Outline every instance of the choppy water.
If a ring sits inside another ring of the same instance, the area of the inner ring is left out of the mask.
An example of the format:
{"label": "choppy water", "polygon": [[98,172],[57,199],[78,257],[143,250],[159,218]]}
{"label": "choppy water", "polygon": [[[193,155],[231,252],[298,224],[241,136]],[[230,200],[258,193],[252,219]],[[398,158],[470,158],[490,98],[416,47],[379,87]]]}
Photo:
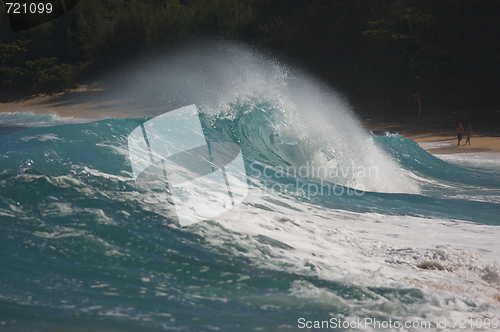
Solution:
{"label": "choppy water", "polygon": [[[127,136],[149,118],[105,120],[85,123],[57,117],[15,113],[0,114],[0,126],[29,126],[26,130],[0,134],[0,331],[142,331],[165,330],[184,331],[300,331],[300,317],[307,321],[374,319],[381,321],[431,321],[431,330],[437,330],[436,322],[447,320],[447,329],[452,330],[454,319],[487,321],[500,320],[500,241],[500,163],[497,155],[475,156],[472,163],[465,155],[436,158],[412,141],[396,134],[376,138],[364,130],[343,102],[312,81],[304,85],[289,82],[286,75],[276,81],[268,80],[269,71],[260,75],[253,74],[215,102],[197,102],[206,137],[238,143],[244,155],[250,193],[242,204],[214,219],[188,227],[179,227],[165,190],[138,187],[134,181],[128,155]],[[378,330],[371,325],[359,330]]]}

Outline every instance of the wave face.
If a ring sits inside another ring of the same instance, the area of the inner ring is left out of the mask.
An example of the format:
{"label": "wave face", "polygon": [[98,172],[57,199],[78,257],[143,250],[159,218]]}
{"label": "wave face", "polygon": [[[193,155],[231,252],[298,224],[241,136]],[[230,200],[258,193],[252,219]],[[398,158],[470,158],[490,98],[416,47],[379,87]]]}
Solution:
{"label": "wave face", "polygon": [[[302,73],[292,71],[260,55],[234,45],[218,46],[212,49],[173,56],[164,67],[156,63],[148,81],[123,88],[146,97],[144,102],[164,103],[166,110],[185,103],[196,103],[207,138],[233,142],[242,147],[250,191],[244,202],[215,219],[184,228],[179,226],[165,187],[146,188],[136,185],[128,158],[127,137],[137,126],[152,118],[110,119],[85,124],[67,118],[62,125],[57,117],[29,114],[1,115],[0,126],[23,126],[32,128],[0,135],[0,325],[4,330],[29,331],[75,330],[118,331],[170,330],[183,331],[256,331],[299,330],[299,319],[339,322],[370,318],[382,321],[431,322],[431,330],[437,330],[436,322],[447,320],[449,329],[454,319],[500,320],[499,216],[500,172],[497,162],[483,163],[479,167],[461,162],[446,162],[429,154],[412,141],[398,135],[372,136],[363,129],[346,103],[335,92]],[[203,67],[189,66],[185,63],[199,64],[203,58]],[[377,330],[372,325],[362,329]]]}

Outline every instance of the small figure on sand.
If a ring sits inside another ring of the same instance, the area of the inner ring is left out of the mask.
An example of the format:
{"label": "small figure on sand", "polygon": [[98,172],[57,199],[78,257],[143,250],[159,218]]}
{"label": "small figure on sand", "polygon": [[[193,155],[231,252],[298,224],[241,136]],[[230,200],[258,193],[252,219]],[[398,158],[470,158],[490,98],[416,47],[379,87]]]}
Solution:
{"label": "small figure on sand", "polygon": [[460,141],[462,140],[462,136],[464,131],[462,124],[462,122],[460,122],[458,127],[456,128],[456,132],[458,141],[458,145],[456,146],[460,146]]}
{"label": "small figure on sand", "polygon": [[466,141],[464,145],[467,145],[467,141],[468,142],[470,146],[470,139],[473,132],[471,124],[469,123],[465,130],[466,137]]}

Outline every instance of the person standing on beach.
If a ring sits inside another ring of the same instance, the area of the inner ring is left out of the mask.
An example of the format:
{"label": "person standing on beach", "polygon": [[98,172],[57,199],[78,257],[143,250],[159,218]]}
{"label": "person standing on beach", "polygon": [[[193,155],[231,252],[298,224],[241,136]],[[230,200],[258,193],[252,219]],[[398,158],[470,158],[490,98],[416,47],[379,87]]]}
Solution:
{"label": "person standing on beach", "polygon": [[464,130],[461,122],[460,121],[459,125],[456,130],[457,137],[458,141],[458,145],[456,146],[460,146],[460,142],[462,139],[463,132]]}
{"label": "person standing on beach", "polygon": [[468,142],[470,146],[470,139],[473,131],[472,130],[471,124],[469,123],[465,130],[466,137],[466,141],[464,145],[467,145],[467,141]]}

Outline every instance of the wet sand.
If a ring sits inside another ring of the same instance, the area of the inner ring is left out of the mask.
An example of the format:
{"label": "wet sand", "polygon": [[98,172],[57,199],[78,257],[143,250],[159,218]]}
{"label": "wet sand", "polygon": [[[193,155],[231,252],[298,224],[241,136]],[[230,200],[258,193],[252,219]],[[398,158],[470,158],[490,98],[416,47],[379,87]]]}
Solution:
{"label": "wet sand", "polygon": [[[420,145],[431,153],[434,154],[447,154],[466,153],[489,152],[500,152],[500,137],[480,137],[474,135],[471,137],[470,144],[464,145],[466,140],[467,139],[462,139],[459,147],[457,144],[457,137],[451,137],[436,136],[428,135],[424,136],[418,135],[408,135],[407,137],[419,143],[425,143]],[[426,143],[434,143],[432,144],[424,144]]]}

